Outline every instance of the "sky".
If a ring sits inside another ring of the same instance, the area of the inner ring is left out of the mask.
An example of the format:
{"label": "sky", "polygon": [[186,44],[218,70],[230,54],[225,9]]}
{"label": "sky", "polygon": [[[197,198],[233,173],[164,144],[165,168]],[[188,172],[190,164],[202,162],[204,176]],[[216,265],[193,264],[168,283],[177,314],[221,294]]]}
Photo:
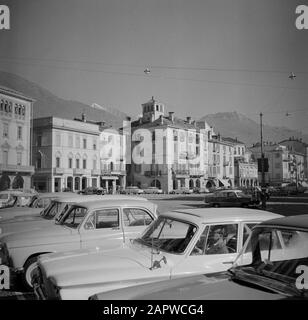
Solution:
{"label": "sky", "polygon": [[[263,122],[267,124],[292,128],[308,133],[308,30],[298,30],[294,24],[298,15],[294,12],[298,5],[308,4],[306,0],[98,0],[1,0],[1,4],[6,4],[10,7],[11,30],[0,30],[0,70],[11,72],[39,84],[61,98],[80,101],[89,104],[96,102],[101,105],[116,108],[134,117],[141,113],[141,104],[148,101],[153,96],[166,105],[167,111],[174,111],[178,117],[192,116],[195,120],[205,115],[220,112],[236,111],[258,121],[260,112],[264,113]],[[296,75],[295,81],[288,78],[291,71]],[[151,71],[147,74],[143,72],[147,68]]]}

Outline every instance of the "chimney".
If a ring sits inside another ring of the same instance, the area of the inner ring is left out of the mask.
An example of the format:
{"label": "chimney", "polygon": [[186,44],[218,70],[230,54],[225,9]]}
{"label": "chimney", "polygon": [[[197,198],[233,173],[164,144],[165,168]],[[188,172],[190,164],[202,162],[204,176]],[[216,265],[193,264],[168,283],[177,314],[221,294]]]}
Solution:
{"label": "chimney", "polygon": [[191,118],[192,117],[188,116],[186,118],[188,124],[191,124]]}
{"label": "chimney", "polygon": [[163,115],[160,115],[159,119],[160,121],[160,125],[163,125]]}
{"label": "chimney", "polygon": [[169,119],[173,124],[174,122],[174,112],[169,112]]}
{"label": "chimney", "polygon": [[86,122],[86,114],[84,113],[82,113],[82,122]]}

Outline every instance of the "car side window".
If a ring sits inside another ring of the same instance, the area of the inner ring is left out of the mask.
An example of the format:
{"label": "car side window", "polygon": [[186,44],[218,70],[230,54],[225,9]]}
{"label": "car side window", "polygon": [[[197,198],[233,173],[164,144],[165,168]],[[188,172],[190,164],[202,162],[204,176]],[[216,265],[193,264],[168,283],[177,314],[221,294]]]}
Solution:
{"label": "car side window", "polygon": [[238,244],[238,224],[227,224],[225,225],[215,225],[207,226],[201,235],[194,248],[191,254],[194,255],[201,255],[222,254],[233,253],[237,252]]}
{"label": "car side window", "polygon": [[228,198],[236,198],[236,197],[235,193],[231,192],[230,192],[227,194]]}
{"label": "car side window", "polygon": [[105,209],[97,210],[95,213],[95,228],[97,229],[108,228],[112,228],[119,227],[119,213],[118,209],[114,208],[110,208],[112,209]]}
{"label": "car side window", "polygon": [[123,211],[123,216],[124,226],[145,226],[150,224],[153,220],[153,219],[149,213],[142,209],[138,208],[124,208]]}

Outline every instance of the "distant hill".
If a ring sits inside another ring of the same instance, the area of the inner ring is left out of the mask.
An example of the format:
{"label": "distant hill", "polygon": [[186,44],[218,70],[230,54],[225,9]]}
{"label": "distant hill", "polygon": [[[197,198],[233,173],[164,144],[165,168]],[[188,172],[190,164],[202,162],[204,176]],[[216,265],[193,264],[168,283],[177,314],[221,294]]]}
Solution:
{"label": "distant hill", "polygon": [[[205,120],[208,124],[214,128],[215,133],[220,133],[222,136],[227,137],[238,138],[238,140],[245,142],[249,146],[253,145],[252,144],[260,141],[260,124],[252,120],[246,116],[242,114],[235,112],[226,112],[222,113],[211,114],[203,117],[201,120]],[[304,142],[308,143],[308,134],[302,134],[301,132],[284,127],[275,127],[267,125],[263,125],[263,133],[264,141],[279,142],[285,139],[292,137],[298,138],[302,138]]]}
{"label": "distant hill", "polygon": [[50,116],[62,117],[68,119],[81,118],[81,114],[84,112],[88,120],[103,121],[108,125],[112,125],[113,127],[118,128],[122,126],[122,120],[126,118],[126,114],[110,107],[104,107],[98,108],[76,101],[66,100],[58,97],[49,91],[34,83],[14,74],[0,71],[0,85],[7,87],[20,92],[36,100],[34,104],[34,118]]}

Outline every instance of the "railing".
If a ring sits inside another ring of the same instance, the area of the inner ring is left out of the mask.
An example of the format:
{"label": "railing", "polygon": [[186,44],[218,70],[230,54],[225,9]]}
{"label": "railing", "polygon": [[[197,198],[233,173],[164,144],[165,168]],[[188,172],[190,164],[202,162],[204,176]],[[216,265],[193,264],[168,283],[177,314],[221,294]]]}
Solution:
{"label": "railing", "polygon": [[64,170],[65,169],[56,167],[54,168],[53,169],[53,173],[56,174],[61,174],[61,176],[64,172]]}
{"label": "railing", "polygon": [[162,175],[162,174],[161,170],[157,170],[159,171],[145,171],[144,174],[145,176],[150,177],[158,177]]}
{"label": "railing", "polygon": [[34,173],[34,166],[28,166],[14,165],[4,164],[0,164],[0,171],[8,171],[21,172]]}

